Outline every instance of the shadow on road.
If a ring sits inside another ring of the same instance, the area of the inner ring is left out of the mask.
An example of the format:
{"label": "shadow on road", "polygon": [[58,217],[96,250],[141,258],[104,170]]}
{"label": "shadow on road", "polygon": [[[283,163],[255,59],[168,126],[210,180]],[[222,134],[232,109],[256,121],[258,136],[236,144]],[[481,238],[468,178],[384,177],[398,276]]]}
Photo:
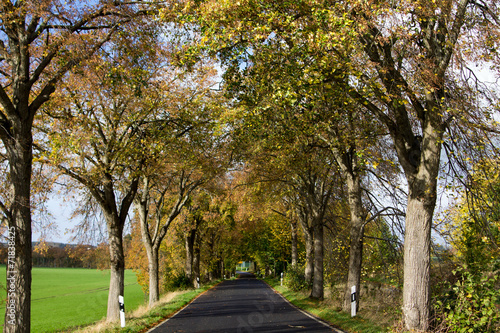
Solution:
{"label": "shadow on road", "polygon": [[256,278],[256,277],[253,273],[249,272],[236,272],[237,277],[238,279],[245,278]]}

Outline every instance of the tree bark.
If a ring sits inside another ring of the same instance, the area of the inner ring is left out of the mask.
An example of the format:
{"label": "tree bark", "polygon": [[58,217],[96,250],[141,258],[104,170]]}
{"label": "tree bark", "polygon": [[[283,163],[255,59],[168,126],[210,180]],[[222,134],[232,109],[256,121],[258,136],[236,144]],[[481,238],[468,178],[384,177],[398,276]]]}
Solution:
{"label": "tree bark", "polygon": [[430,252],[432,219],[436,203],[437,191],[437,179],[439,171],[442,131],[438,126],[433,126],[429,118],[424,126],[422,146],[419,167],[416,173],[409,176],[409,192],[406,215],[404,250],[403,310],[404,321],[407,328],[419,331],[427,331],[429,327],[430,315]]}
{"label": "tree bark", "polygon": [[348,197],[350,212],[350,245],[349,260],[348,275],[344,300],[343,310],[348,312],[351,308],[351,287],[356,285],[357,295],[357,300],[356,304],[358,310],[360,303],[360,285],[362,262],[363,241],[364,233],[364,226],[365,220],[363,216],[363,208],[362,204],[360,178],[358,173],[354,171],[350,172],[346,172],[346,181],[348,189]]}
{"label": "tree bark", "polygon": [[361,224],[356,226],[352,225],[350,229],[350,244],[349,263],[347,283],[346,285],[344,301],[343,310],[347,312],[351,311],[351,287],[356,286],[357,295],[356,304],[357,310],[359,309],[360,301],[360,285],[362,262],[363,240],[364,228]]}
{"label": "tree bark", "polygon": [[320,222],[316,222],[314,228],[314,273],[312,291],[310,297],[321,300],[324,298],[324,288],[323,284],[324,276],[324,267],[323,260],[324,248],[323,244],[324,234],[324,225]]}
{"label": "tree bark", "polygon": [[433,208],[426,207],[421,199],[413,197],[408,200],[404,250],[404,270],[403,293],[403,312],[405,325],[414,329],[425,331],[428,329],[428,323],[430,315],[430,255],[431,227],[433,212]]}
{"label": "tree bark", "polygon": [[297,214],[299,217],[299,221],[301,226],[304,233],[306,254],[305,261],[304,278],[306,283],[309,285],[312,283],[313,274],[314,270],[314,246],[313,231],[309,223],[309,217],[307,212],[303,208],[299,207],[297,209]]}
{"label": "tree bark", "polygon": [[30,322],[31,312],[31,283],[32,251],[31,206],[30,196],[31,188],[32,158],[32,144],[31,123],[25,125],[22,121],[15,124],[11,133],[14,137],[8,138],[2,137],[8,155],[12,188],[12,204],[7,218],[9,231],[9,246],[6,266],[7,270],[6,281],[7,296],[5,317],[4,332],[30,332],[31,328]]}
{"label": "tree bark", "polygon": [[200,259],[201,253],[199,243],[199,239],[200,238],[196,237],[193,254],[193,267],[192,265],[193,282],[200,278]]}
{"label": "tree bark", "polygon": [[296,220],[292,220],[290,224],[291,226],[291,263],[292,267],[293,267],[297,266],[298,260],[298,249],[297,228],[297,224]]}
{"label": "tree bark", "polygon": [[194,250],[194,244],[196,233],[196,229],[195,231],[194,229],[187,232],[185,238],[186,262],[185,260],[185,273],[188,278],[192,281],[193,276],[193,272]]}
{"label": "tree bark", "polygon": [[304,235],[305,235],[306,259],[304,275],[305,281],[308,285],[312,283],[314,270],[314,241],[313,234],[309,229],[305,229]]}
{"label": "tree bark", "polygon": [[409,163],[401,163],[404,167],[409,186],[409,191],[405,224],[403,296],[403,318],[407,329],[424,332],[428,330],[430,321],[430,252],[432,219],[436,203],[437,191],[437,180],[439,172],[441,144],[443,138],[444,126],[441,121],[440,108],[431,93],[427,95],[427,107],[430,111],[422,123],[422,139],[420,152],[414,156],[403,155],[403,148],[398,148],[398,157],[402,160],[406,158],[417,167],[411,168]]}
{"label": "tree bark", "polygon": [[110,285],[108,297],[107,314],[107,322],[116,322],[120,319],[119,314],[120,310],[119,305],[119,297],[120,295],[124,296],[124,279],[125,261],[123,247],[123,228],[117,216],[107,216],[108,224],[108,233],[110,257],[110,270],[111,274],[110,279]]}
{"label": "tree bark", "polygon": [[[149,276],[148,295],[149,299],[148,306],[152,307],[155,303],[159,301],[159,244],[153,241],[149,233],[148,218],[148,213],[149,181],[146,176],[144,179],[144,186],[142,196],[139,200],[136,200],[136,207],[139,214],[139,218],[141,226],[141,237],[148,259],[148,272]],[[156,225],[156,233],[160,225]]]}
{"label": "tree bark", "polygon": [[148,252],[148,258],[149,264],[148,262],[149,278],[149,307],[153,307],[155,303],[159,301],[159,247],[153,247],[150,255]]}
{"label": "tree bark", "polygon": [[118,206],[115,194],[115,188],[112,177],[108,174],[103,174],[103,190],[99,191],[95,187],[89,186],[90,190],[98,201],[104,213],[107,226],[110,257],[110,270],[111,274],[107,310],[107,322],[115,322],[119,321],[119,295],[124,296],[124,280],[125,260],[123,246],[123,231],[127,215],[136,193],[137,193],[139,178],[132,179],[127,192]]}

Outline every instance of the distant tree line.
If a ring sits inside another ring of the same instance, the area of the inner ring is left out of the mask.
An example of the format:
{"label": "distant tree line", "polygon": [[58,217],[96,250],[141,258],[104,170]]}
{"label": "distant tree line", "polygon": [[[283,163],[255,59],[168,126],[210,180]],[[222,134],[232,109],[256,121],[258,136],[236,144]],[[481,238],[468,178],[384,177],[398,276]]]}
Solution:
{"label": "distant tree line", "polygon": [[[108,245],[105,242],[98,245],[79,244],[49,243],[43,243],[33,242],[32,267],[76,268],[101,269],[106,269],[108,265],[109,255]],[[7,244],[0,242],[0,264],[5,265],[7,261]]]}

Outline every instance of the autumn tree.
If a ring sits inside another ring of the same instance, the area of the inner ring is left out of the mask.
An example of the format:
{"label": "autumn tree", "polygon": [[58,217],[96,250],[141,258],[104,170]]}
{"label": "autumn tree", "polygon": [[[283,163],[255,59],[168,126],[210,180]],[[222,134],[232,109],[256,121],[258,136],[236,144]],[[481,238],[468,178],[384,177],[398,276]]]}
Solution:
{"label": "autumn tree", "polygon": [[147,130],[148,124],[158,107],[158,87],[155,81],[158,73],[152,65],[157,58],[157,50],[152,48],[155,37],[154,28],[138,36],[130,26],[130,30],[123,29],[120,34],[120,38],[93,58],[86,67],[73,72],[58,95],[45,111],[46,116],[52,123],[50,128],[43,129],[47,134],[45,158],[63,174],[71,178],[91,195],[100,208],[105,218],[110,258],[111,274],[107,318],[110,322],[119,319],[119,311],[118,296],[124,293],[124,273],[125,265],[123,249],[123,232],[128,213],[139,185],[140,172],[145,162],[145,156],[142,151]]}
{"label": "autumn tree", "polygon": [[203,213],[208,211],[209,205],[207,196],[205,196],[203,191],[194,194],[189,203],[183,217],[183,223],[179,226],[181,231],[184,242],[185,254],[185,264],[184,271],[191,284],[195,286],[197,285],[197,281],[200,277],[201,246],[202,238],[201,234],[204,220]]}
{"label": "autumn tree", "polygon": [[209,210],[204,213],[205,227],[199,238],[202,240],[200,249],[201,255],[204,260],[201,263],[206,265],[210,279],[223,278],[227,270],[231,270],[236,264],[234,244],[235,233],[234,232],[236,223],[235,216],[237,206],[229,195],[227,185],[227,181],[224,177],[215,182],[215,186],[211,186],[210,193]]}
{"label": "autumn tree", "polygon": [[277,189],[283,187],[283,183],[261,181],[254,172],[249,169],[233,173],[232,182],[233,187],[231,196],[237,202],[237,208],[235,216],[235,230],[236,234],[235,245],[238,260],[250,260],[255,263],[256,272],[261,275],[278,274],[286,268],[286,263],[292,260],[291,240],[292,236],[288,222],[288,215],[283,205],[279,205],[279,197],[283,193]]}
{"label": "autumn tree", "polygon": [[[158,173],[142,174],[143,186],[141,186],[139,195],[136,200],[136,206],[139,213],[143,242],[148,255],[150,286],[149,292],[151,305],[159,299],[158,284],[158,253],[161,243],[174,219],[180,214],[182,210],[191,200],[193,191],[212,177],[222,171],[224,167],[220,164],[207,163],[216,155],[210,156],[200,151],[208,148],[202,143],[196,140],[189,142],[192,137],[188,134],[184,137],[178,137],[176,143],[170,141],[165,151],[166,156],[162,156],[161,163],[150,169],[151,165],[144,171]],[[199,125],[191,123],[191,131],[202,131]],[[156,162],[152,160],[148,162]]]}
{"label": "autumn tree", "polygon": [[[480,5],[470,1],[459,1],[434,3],[402,1],[395,6],[387,4],[359,6],[349,10],[351,17],[359,32],[357,38],[363,46],[360,55],[365,67],[358,62],[352,62],[358,72],[357,77],[365,81],[366,85],[350,85],[350,95],[379,119],[389,132],[408,185],[408,200],[406,212],[404,255],[403,316],[406,328],[422,331],[428,330],[430,315],[430,258],[431,230],[437,195],[437,185],[444,134],[452,122],[468,116],[472,110],[463,109],[458,102],[463,96],[457,86],[458,82],[464,82],[461,72],[467,65],[462,57],[467,49],[460,43],[472,37],[475,32],[470,33],[469,18],[473,17],[487,25],[493,30],[498,29],[490,24],[496,20],[495,5],[485,2]],[[415,30],[400,28],[415,26]],[[481,23],[475,28],[482,30]],[[483,115],[482,120],[488,119]]]}
{"label": "autumn tree", "polygon": [[136,205],[139,215],[139,220],[141,227],[141,233],[149,264],[148,268],[149,274],[149,306],[153,306],[159,299],[159,248],[172,222],[179,214],[189,198],[192,192],[201,182],[186,171],[180,171],[179,175],[171,175],[173,180],[165,180],[164,177],[155,177],[156,179],[165,181],[163,188],[158,193],[150,183],[149,178],[145,177],[141,189],[140,195],[136,200]]}
{"label": "autumn tree", "polygon": [[153,129],[144,141],[143,155],[148,159],[148,165],[143,168],[142,177],[143,184],[140,188],[140,193],[136,200],[136,206],[139,213],[143,241],[148,257],[150,268],[149,273],[150,283],[149,296],[151,305],[159,299],[158,284],[158,250],[171,224],[191,198],[192,192],[199,186],[222,173],[229,161],[224,152],[224,142],[214,134],[219,110],[224,104],[218,93],[212,90],[215,83],[215,69],[208,63],[200,65],[188,72],[177,68],[164,68],[164,81],[161,111],[157,120],[162,123],[159,129]]}
{"label": "autumn tree", "polygon": [[77,263],[77,267],[90,268],[97,268],[97,263],[98,259],[96,253],[97,252],[96,247],[87,244],[79,244],[75,246],[71,246],[67,245],[65,249],[67,256],[71,259]]}

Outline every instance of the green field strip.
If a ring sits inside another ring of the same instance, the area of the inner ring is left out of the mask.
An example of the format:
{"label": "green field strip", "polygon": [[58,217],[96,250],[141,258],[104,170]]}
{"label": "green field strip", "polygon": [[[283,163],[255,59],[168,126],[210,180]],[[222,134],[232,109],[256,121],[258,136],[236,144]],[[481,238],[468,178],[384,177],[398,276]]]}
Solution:
{"label": "green field strip", "polygon": [[[96,293],[102,291],[108,291],[109,289],[109,287],[101,287],[103,288],[99,288],[82,291],[73,293],[64,294],[60,295],[56,295],[44,297],[42,298],[32,299],[32,302],[35,301],[43,300],[53,298],[69,296],[85,294],[89,294]],[[132,286],[132,285],[136,285],[139,283],[132,283],[130,284],[126,284],[125,287]]]}
{"label": "green field strip", "polygon": [[[33,268],[32,275],[32,301],[31,332],[55,332],[63,330],[69,327],[88,325],[105,318],[107,310],[110,271],[103,271],[92,269],[68,268]],[[128,269],[125,273],[125,307],[127,312],[135,309],[140,305],[144,304],[145,300],[144,294],[133,272]],[[0,286],[3,300],[6,296],[5,285],[5,266],[0,266]],[[3,327],[5,304],[1,304],[0,309],[0,327]]]}

